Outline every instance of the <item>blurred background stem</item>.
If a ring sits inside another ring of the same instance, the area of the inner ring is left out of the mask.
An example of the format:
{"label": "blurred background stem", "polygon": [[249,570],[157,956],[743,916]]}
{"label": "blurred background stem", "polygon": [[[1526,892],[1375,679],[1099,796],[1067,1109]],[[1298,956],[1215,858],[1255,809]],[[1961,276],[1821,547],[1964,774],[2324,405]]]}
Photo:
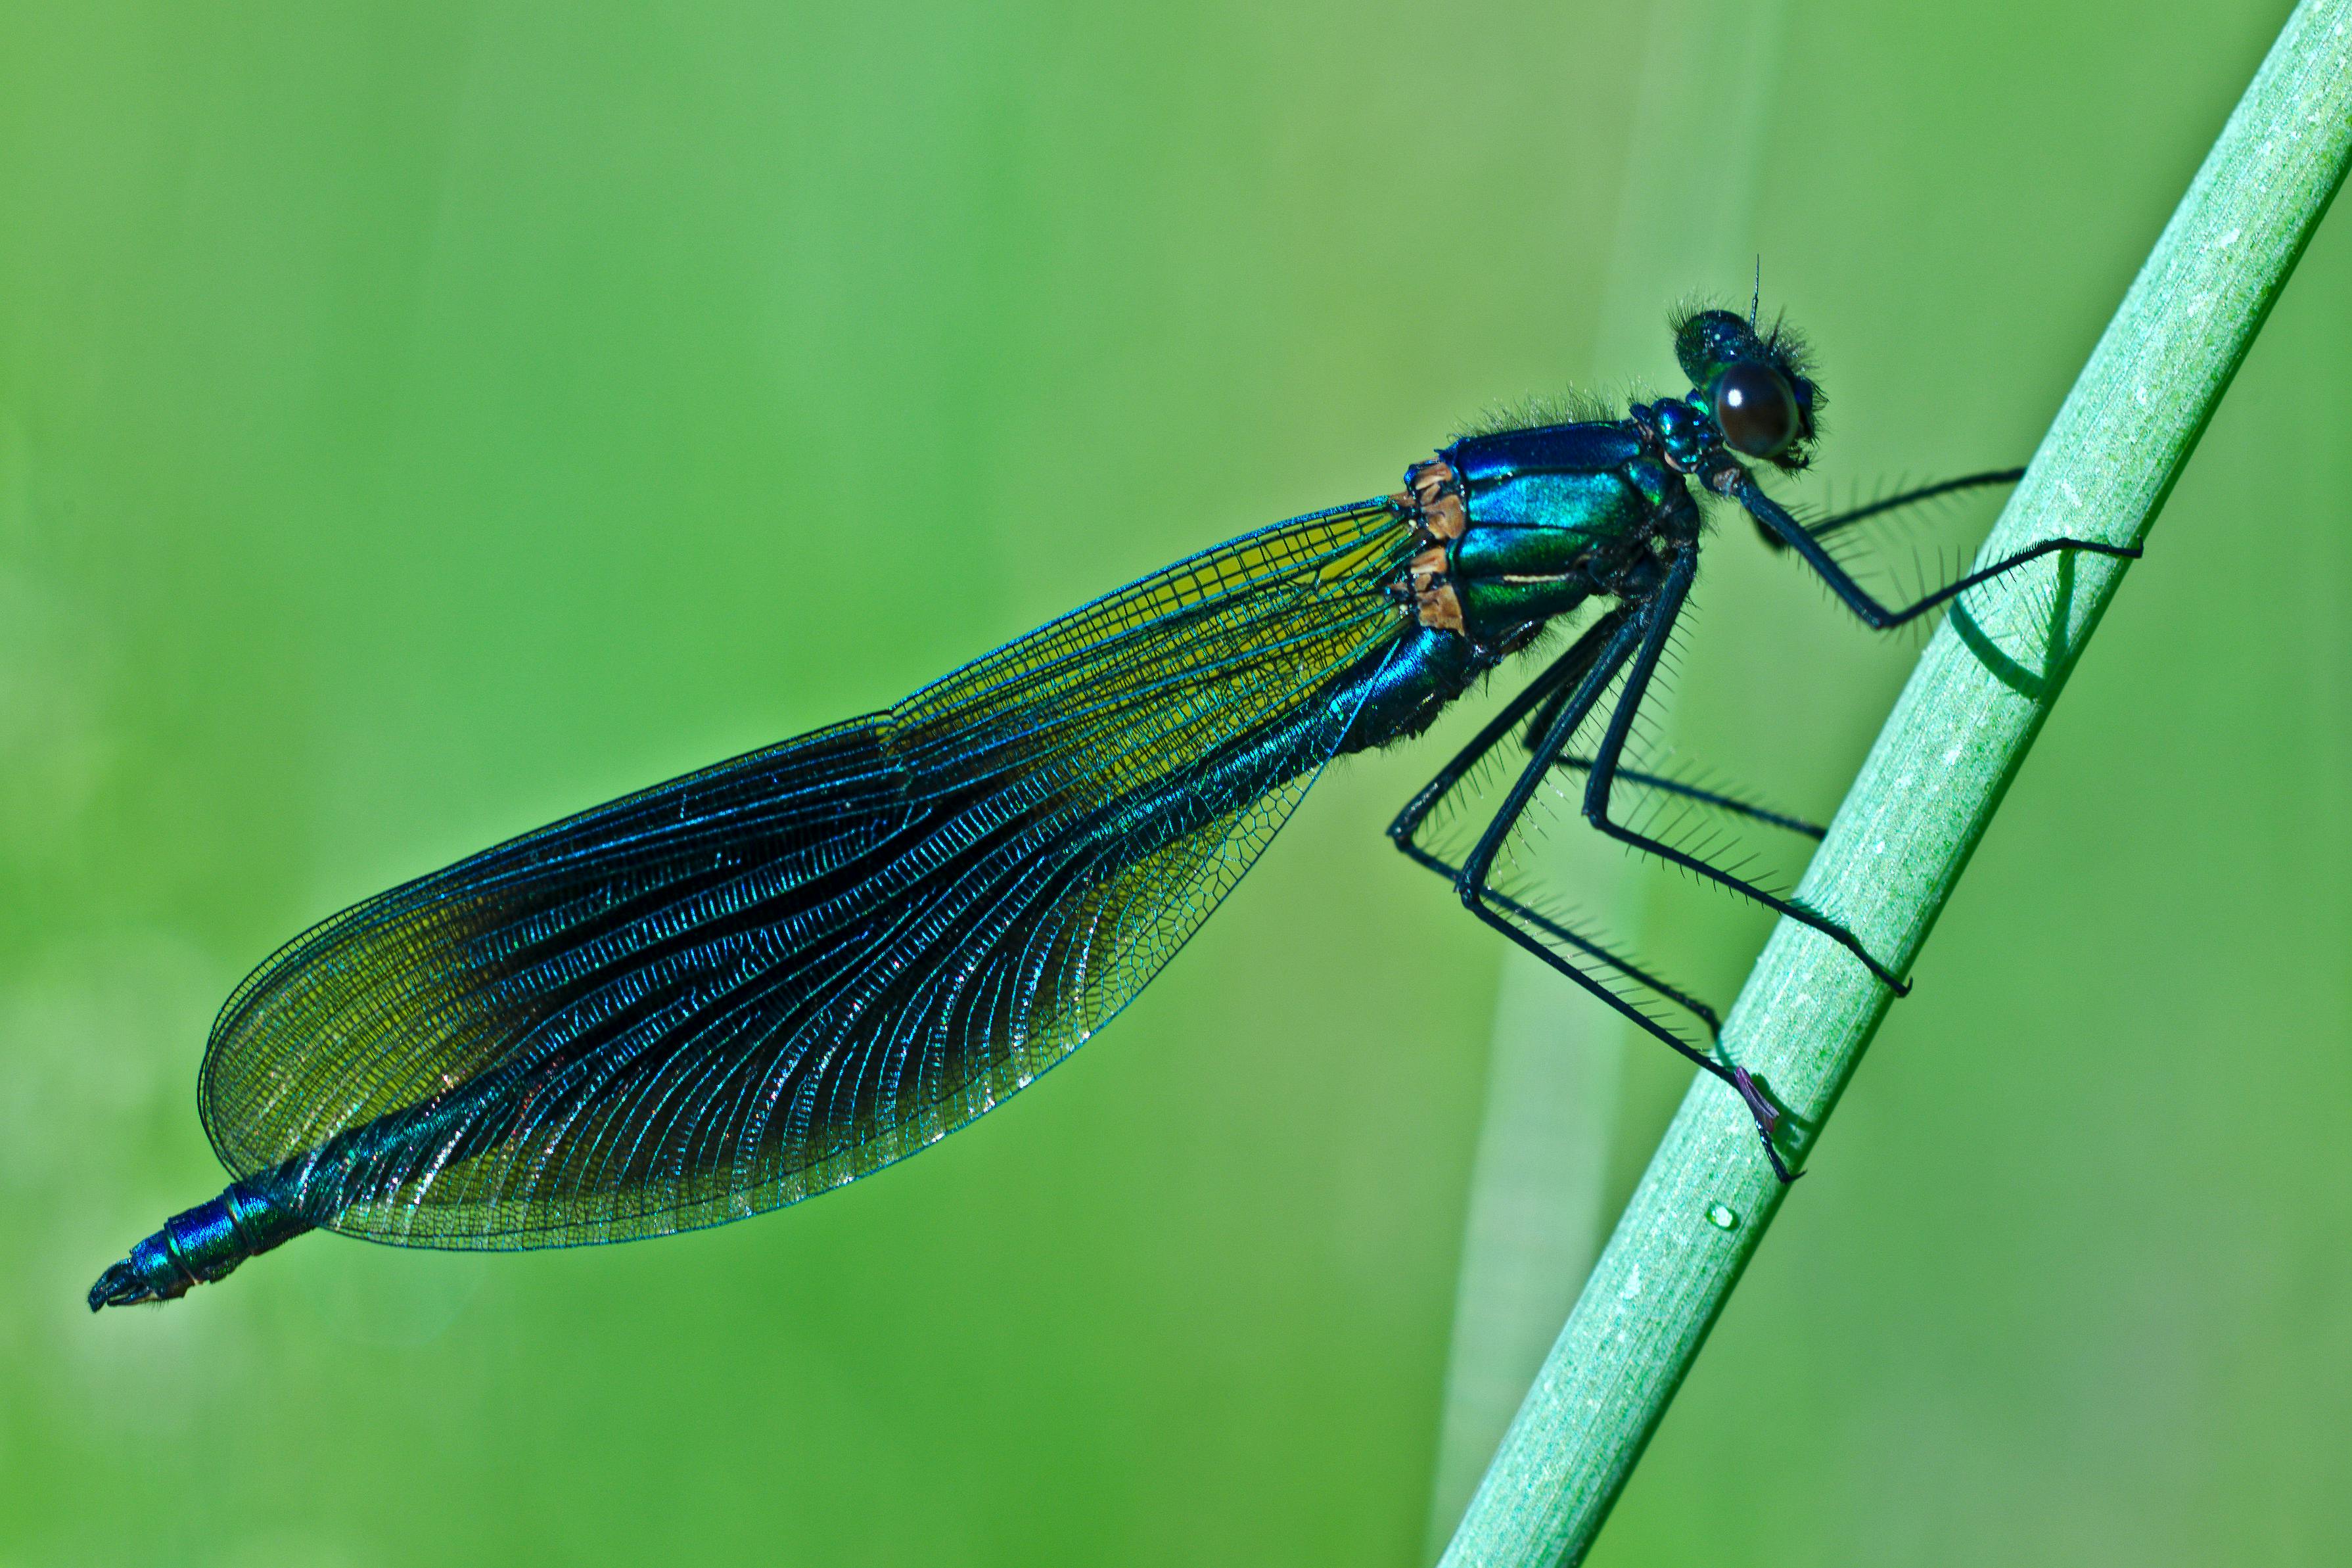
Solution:
{"label": "blurred background stem", "polygon": [[[1442,1552],[1592,1265],[1623,1182],[1612,1180],[1621,1141],[1641,1148],[1672,1113],[1673,1058],[1662,1051],[1630,1061],[1627,1026],[1605,1008],[1563,1005],[1559,974],[1516,946],[1505,946],[1488,1059],[1486,1089],[1465,1226],[1432,1491],[1427,1553]],[[1591,342],[1594,375],[1622,378],[1671,364],[1663,312],[1672,300],[1700,290],[1728,299],[1755,265],[1755,213],[1786,15],[1784,0],[1665,0],[1651,11],[1622,192]],[[1580,910],[1641,948],[1643,931],[1636,866],[1599,835],[1570,835]],[[1722,178],[1722,198],[1703,202],[1659,201],[1684,169],[1712,162]],[[1722,81],[1738,84],[1706,118],[1693,119],[1685,106]]]}
{"label": "blurred background stem", "polygon": [[[1979,559],[1988,562],[2053,535],[2138,543],[2149,528],[2342,180],[2352,144],[2352,0],[2307,0],[2291,16],[2079,377]],[[1728,1090],[1704,1078],[1694,1084],[1444,1555],[1446,1564],[1546,1564],[1579,1561],[1590,1547],[1785,1194],[1757,1155],[1747,1115]],[[1914,961],[2122,576],[2120,563],[2056,556],[1967,596],[1932,639],[1805,877],[1799,897],[1843,919],[1871,949],[1906,969]],[[1790,1110],[1788,1142],[1800,1155],[1811,1147],[1892,998],[1826,939],[1786,921],[1774,933],[1726,1026],[1722,1051],[1755,1072]]]}

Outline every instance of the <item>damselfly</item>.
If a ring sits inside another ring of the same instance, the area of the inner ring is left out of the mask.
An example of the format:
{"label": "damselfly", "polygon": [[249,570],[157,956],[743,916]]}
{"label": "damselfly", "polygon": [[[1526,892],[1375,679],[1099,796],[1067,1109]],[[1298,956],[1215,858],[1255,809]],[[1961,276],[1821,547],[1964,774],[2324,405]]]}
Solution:
{"label": "damselfly", "polygon": [[[1468,909],[1739,1094],[1781,1179],[1770,1099],[1712,1046],[1713,1013],[1619,953],[1496,885],[1496,864],[1538,789],[1561,770],[1582,778],[1582,814],[1602,832],[1817,929],[1899,994],[1905,984],[1838,922],[1624,820],[1617,792],[1645,787],[1780,826],[1799,826],[1730,795],[1630,768],[1625,747],[1698,570],[1705,497],[1731,500],[1872,627],[1893,627],[2050,551],[2137,552],[2080,540],[2053,539],[1895,608],[1868,595],[1822,543],[1849,516],[1805,527],[1764,491],[1750,464],[1793,473],[1807,465],[1822,397],[1792,338],[1712,309],[1677,321],[1675,352],[1692,389],[1609,418],[1512,427],[1461,438],[1407,471],[1402,493],[1290,520],[1180,563],[994,651],[898,704],[593,809],[371,899],[296,938],[236,988],[213,1027],[198,1085],[205,1130],[235,1181],[219,1198],[170,1219],[92,1288],[91,1309],[173,1298],[312,1227],[409,1246],[509,1248],[609,1242],[725,1222],[832,1190],[928,1145],[990,1110],[1074,1051],[1147,984],[1254,861],[1327,763],[1419,734],[1464,691],[1558,626],[1580,626],[1394,821],[1397,846],[1451,880]],[[1437,853],[1418,837],[1432,811],[1514,734],[1528,752],[1498,809],[1462,856]],[[1624,992],[1650,991],[1705,1026],[1672,1029]]]}

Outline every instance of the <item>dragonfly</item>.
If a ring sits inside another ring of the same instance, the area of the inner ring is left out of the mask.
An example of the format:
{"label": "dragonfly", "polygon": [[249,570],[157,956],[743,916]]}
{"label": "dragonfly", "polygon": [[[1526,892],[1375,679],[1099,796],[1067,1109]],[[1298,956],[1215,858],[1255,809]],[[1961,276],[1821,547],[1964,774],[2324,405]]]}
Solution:
{"label": "dragonfly", "polygon": [[[728,1222],[836,1189],[926,1147],[998,1106],[1086,1043],[1155,976],[1247,870],[1328,763],[1419,736],[1459,697],[1517,659],[1533,673],[1391,825],[1397,847],[1450,880],[1467,910],[1740,1097],[1775,1174],[1790,1180],[1770,1096],[1714,1042],[1715,1013],[1616,949],[1507,888],[1496,870],[1538,793],[1564,773],[1582,778],[1581,814],[1598,831],[1824,933],[1897,994],[1906,984],[1840,922],[1632,821],[1627,793],[1643,789],[1819,837],[1822,829],[1630,763],[1627,744],[1691,593],[1711,511],[1730,502],[1872,628],[1901,627],[1969,589],[2056,551],[2133,558],[2137,550],[2070,537],[2046,540],[1898,606],[1867,594],[1824,541],[1863,515],[2020,474],[2012,469],[1949,481],[1806,526],[1765,490],[1759,470],[1793,476],[1810,464],[1823,398],[1799,338],[1750,310],[1684,311],[1669,324],[1689,391],[1601,417],[1502,427],[1459,438],[1407,469],[1402,491],[1279,522],[1175,563],[971,662],[893,707],[730,760],[569,817],[369,899],[294,938],[234,989],[212,1028],[199,1074],[200,1117],[232,1184],[139,1243],[89,1290],[90,1310],[173,1299],[311,1229],[438,1248],[510,1249],[616,1242]],[[1518,771],[1465,853],[1432,847],[1429,822],[1496,758]]]}

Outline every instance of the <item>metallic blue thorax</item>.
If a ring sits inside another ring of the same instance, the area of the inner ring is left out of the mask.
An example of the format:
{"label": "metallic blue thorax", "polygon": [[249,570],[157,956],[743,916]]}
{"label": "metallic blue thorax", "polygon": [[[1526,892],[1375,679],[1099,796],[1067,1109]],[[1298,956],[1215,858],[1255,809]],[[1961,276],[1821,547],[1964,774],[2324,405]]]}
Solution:
{"label": "metallic blue thorax", "polygon": [[1481,643],[1507,639],[1516,629],[1567,612],[1595,594],[1613,591],[1622,573],[1647,557],[1660,521],[1691,510],[1682,481],[1650,455],[1640,426],[1630,422],[1562,425],[1465,438],[1439,454],[1461,485],[1467,527],[1447,548],[1448,573],[1467,634]]}

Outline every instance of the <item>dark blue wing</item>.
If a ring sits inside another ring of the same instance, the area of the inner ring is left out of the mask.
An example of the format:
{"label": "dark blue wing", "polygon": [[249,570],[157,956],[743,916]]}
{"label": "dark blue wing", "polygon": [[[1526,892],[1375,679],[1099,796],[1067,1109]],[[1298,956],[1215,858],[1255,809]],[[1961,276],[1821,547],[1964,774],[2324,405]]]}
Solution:
{"label": "dark blue wing", "polygon": [[664,1233],[753,1214],[843,1184],[940,1138],[1015,1092],[1085,1041],[1157,973],[1259,853],[1339,742],[1348,719],[1314,699],[1395,636],[1399,614],[1383,594],[1410,551],[1410,530],[1389,502],[1372,502],[1280,524],[1170,568],[982,658],[893,709],[740,758],[586,812],[377,897],[321,923],[271,958],[236,990],[215,1024],[201,1077],[203,1121],[220,1157],[244,1181],[313,1224],[385,1241],[459,1248],[571,1245]]}

